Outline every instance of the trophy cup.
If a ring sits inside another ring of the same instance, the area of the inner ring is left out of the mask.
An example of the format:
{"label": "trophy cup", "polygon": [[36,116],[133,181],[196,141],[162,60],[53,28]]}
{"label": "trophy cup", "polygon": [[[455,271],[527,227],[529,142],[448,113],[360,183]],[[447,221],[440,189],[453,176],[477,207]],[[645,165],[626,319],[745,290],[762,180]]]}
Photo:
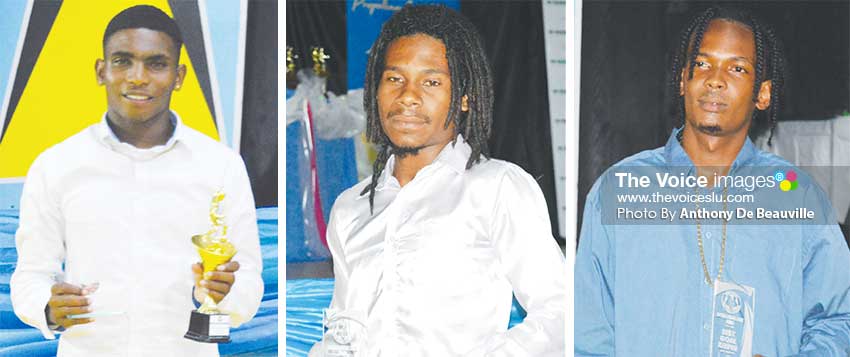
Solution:
{"label": "trophy cup", "polygon": [[[224,220],[224,215],[220,213],[220,204],[226,195],[220,190],[213,195],[210,211],[210,216],[212,227],[207,233],[192,236],[192,242],[200,254],[204,274],[211,271],[215,270],[218,265],[228,262],[236,253],[235,247],[226,239],[227,229]],[[195,341],[211,343],[230,343],[229,331],[230,325],[230,316],[220,311],[215,301],[207,294],[202,305],[197,309],[192,311],[189,328],[184,337]]]}

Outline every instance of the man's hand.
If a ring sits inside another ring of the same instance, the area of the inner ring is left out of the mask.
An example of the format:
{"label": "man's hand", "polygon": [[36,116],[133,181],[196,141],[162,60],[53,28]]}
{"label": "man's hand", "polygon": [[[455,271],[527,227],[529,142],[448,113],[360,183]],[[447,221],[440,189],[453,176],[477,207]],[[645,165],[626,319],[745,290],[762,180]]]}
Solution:
{"label": "man's hand", "polygon": [[196,301],[203,302],[205,295],[209,295],[217,303],[221,301],[229,292],[235,280],[235,273],[239,268],[239,262],[231,261],[220,265],[213,271],[203,274],[203,268],[201,263],[196,263],[192,265],[192,270],[194,274],[195,282],[194,296]]}
{"label": "man's hand", "polygon": [[87,295],[93,292],[97,287],[96,285],[91,287],[82,287],[62,282],[54,284],[51,288],[51,296],[45,310],[48,325],[58,325],[64,328],[68,328],[74,325],[89,323],[94,320],[90,318],[73,319],[66,316],[70,315],[81,314],[91,312],[90,304],[91,302]]}

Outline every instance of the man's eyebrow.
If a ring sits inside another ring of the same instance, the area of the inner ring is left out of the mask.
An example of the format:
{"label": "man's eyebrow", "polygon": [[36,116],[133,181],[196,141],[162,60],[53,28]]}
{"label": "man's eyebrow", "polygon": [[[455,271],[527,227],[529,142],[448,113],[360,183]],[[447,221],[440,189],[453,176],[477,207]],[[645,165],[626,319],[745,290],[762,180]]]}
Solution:
{"label": "man's eyebrow", "polygon": [[115,51],[110,54],[110,57],[134,57],[134,55],[132,53],[123,51]]}
{"label": "man's eyebrow", "polygon": [[[440,69],[436,69],[431,68],[421,71],[422,73],[429,74],[439,74],[448,75],[450,74],[446,71]],[[400,67],[396,66],[386,66],[384,70],[401,71]]]}
{"label": "man's eyebrow", "polygon": [[[143,56],[143,60],[148,61],[158,61],[160,60],[165,61],[172,58],[166,54],[154,54],[144,57]],[[137,56],[130,52],[122,51],[117,51],[110,54],[110,58],[121,57],[136,58]]]}
{"label": "man's eyebrow", "polygon": [[[741,60],[746,61],[751,63],[755,62],[753,60],[745,56],[733,56],[735,57],[731,57],[731,59],[736,60]],[[713,56],[702,52],[698,52],[696,56],[713,57]]]}
{"label": "man's eyebrow", "polygon": [[156,54],[158,55],[153,55],[145,58],[146,61],[167,61],[170,57],[166,55],[162,54]]}
{"label": "man's eyebrow", "polygon": [[440,74],[449,75],[449,73],[443,70],[439,69],[428,69],[422,72],[429,74]]}

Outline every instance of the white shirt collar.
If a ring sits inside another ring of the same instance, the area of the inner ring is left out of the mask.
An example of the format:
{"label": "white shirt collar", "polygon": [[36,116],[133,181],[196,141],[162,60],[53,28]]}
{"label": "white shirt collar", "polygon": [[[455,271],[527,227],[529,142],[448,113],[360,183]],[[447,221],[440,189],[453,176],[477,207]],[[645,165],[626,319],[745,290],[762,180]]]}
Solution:
{"label": "white shirt collar", "polygon": [[[446,167],[461,175],[466,169],[466,165],[472,150],[461,134],[458,134],[454,141],[448,143],[441,151],[434,161],[420,170],[420,173],[433,167]],[[395,155],[391,155],[388,160],[380,176],[376,187],[376,191],[382,190],[387,184],[391,184],[395,187],[399,187],[398,182],[392,174],[396,160]]]}
{"label": "white shirt collar", "polygon": [[156,157],[172,149],[179,142],[183,141],[183,126],[182,121],[177,113],[170,111],[170,119],[174,127],[171,137],[164,144],[144,149],[136,147],[126,142],[122,142],[110,127],[107,121],[107,113],[104,113],[101,120],[95,127],[95,131],[98,141],[115,151],[135,159],[142,160],[148,160]]}

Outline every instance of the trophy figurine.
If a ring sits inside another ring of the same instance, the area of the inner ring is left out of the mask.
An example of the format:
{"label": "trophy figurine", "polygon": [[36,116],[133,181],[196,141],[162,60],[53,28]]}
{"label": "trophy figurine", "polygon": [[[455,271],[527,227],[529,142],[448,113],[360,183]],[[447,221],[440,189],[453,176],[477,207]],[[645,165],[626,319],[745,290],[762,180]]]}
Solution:
{"label": "trophy figurine", "polygon": [[316,75],[320,77],[328,77],[327,61],[331,57],[325,53],[325,49],[322,47],[312,47],[313,70]]}
{"label": "trophy figurine", "polygon": [[[228,262],[236,253],[235,247],[227,239],[227,227],[224,221],[224,215],[220,213],[220,204],[226,195],[220,190],[213,195],[210,211],[210,216],[212,227],[209,231],[192,237],[192,242],[200,254],[204,273],[215,270],[218,265]],[[229,331],[230,325],[230,315],[221,312],[212,297],[206,295],[202,304],[198,309],[192,311],[189,328],[184,337],[195,341],[211,343],[230,343]]]}

